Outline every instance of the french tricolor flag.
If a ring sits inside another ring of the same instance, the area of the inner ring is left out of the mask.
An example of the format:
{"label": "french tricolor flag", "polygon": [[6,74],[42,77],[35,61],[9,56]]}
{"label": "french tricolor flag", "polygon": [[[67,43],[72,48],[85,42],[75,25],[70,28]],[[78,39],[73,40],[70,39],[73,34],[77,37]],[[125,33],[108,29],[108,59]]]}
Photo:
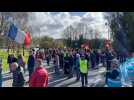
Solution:
{"label": "french tricolor flag", "polygon": [[29,32],[25,32],[19,29],[18,29],[13,23],[10,27],[8,34],[7,34],[9,38],[15,41],[20,44],[23,44],[27,47],[29,47],[31,42],[31,37]]}

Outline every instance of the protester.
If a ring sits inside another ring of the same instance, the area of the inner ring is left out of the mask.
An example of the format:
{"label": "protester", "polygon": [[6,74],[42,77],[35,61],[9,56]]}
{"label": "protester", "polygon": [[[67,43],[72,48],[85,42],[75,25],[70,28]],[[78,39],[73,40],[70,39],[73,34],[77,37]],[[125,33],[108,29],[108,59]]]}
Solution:
{"label": "protester", "polygon": [[39,50],[37,50],[35,56],[36,59],[38,59],[40,55],[39,54]]}
{"label": "protester", "polygon": [[55,73],[58,74],[59,74],[59,56],[57,50],[54,55],[54,65]]}
{"label": "protester", "polygon": [[80,55],[77,51],[76,58],[76,64],[75,68],[76,72],[76,81],[79,81],[80,77]]}
{"label": "protester", "polygon": [[67,75],[69,74],[69,54],[66,52],[64,55],[64,74]]}
{"label": "protester", "polygon": [[36,62],[36,64],[34,72],[32,74],[29,85],[31,87],[47,87],[48,85],[48,73],[46,69],[44,68],[43,64],[42,59],[37,59]]}
{"label": "protester", "polygon": [[93,52],[95,53],[96,61],[96,67],[100,62],[100,56],[98,51],[96,50]]}
{"label": "protester", "polygon": [[107,65],[105,63],[105,52],[103,51],[102,50],[100,55],[101,59],[101,63],[103,64],[103,66]]}
{"label": "protester", "polygon": [[88,69],[88,64],[87,60],[86,60],[84,55],[82,55],[80,61],[80,69],[81,77],[82,87],[84,87],[88,85],[88,71],[89,67]]}
{"label": "protester", "polygon": [[112,53],[110,49],[107,49],[106,52],[106,56],[107,66],[107,70],[110,70],[111,66],[111,62],[113,58],[114,58]]}
{"label": "protester", "polygon": [[25,82],[24,76],[24,72],[22,67],[20,66],[15,62],[13,62],[11,66],[13,67],[11,67],[13,74],[13,81],[12,86],[15,87],[23,87]]}
{"label": "protester", "polygon": [[38,59],[42,59],[43,61],[44,57],[44,54],[40,49],[36,51],[36,53],[35,58]]}
{"label": "protester", "polygon": [[2,87],[2,59],[0,59],[0,87]]}
{"label": "protester", "polygon": [[64,54],[63,50],[61,50],[59,56],[60,64],[60,68],[63,69],[64,63]]}
{"label": "protester", "polygon": [[85,52],[85,58],[87,61],[89,66],[90,64],[89,65],[90,61],[90,51],[87,49]]}
{"label": "protester", "polygon": [[119,67],[120,65],[118,60],[117,59],[113,59],[111,65],[111,71],[109,71],[107,75],[108,75],[107,78],[108,78],[107,83],[108,87],[121,87],[122,86],[121,83],[121,76]]}
{"label": "protester", "polygon": [[91,50],[90,56],[91,68],[94,69],[96,65],[96,58],[95,54],[93,50]]}
{"label": "protester", "polygon": [[122,63],[120,67],[121,73],[121,78],[122,86],[125,87],[134,87],[134,53],[132,52],[130,57],[125,61],[127,62]]}
{"label": "protester", "polygon": [[73,60],[74,60],[72,52],[70,52],[69,55],[69,66],[68,64],[69,68],[69,74],[68,78],[74,77],[73,76],[73,62],[74,64]]}
{"label": "protester", "polygon": [[113,58],[114,58],[112,54],[111,49],[107,48],[105,52],[106,60],[106,81],[105,79],[106,83],[108,78],[108,73],[111,69],[111,63]]}
{"label": "protester", "polygon": [[17,58],[13,55],[15,54],[12,54],[8,55],[7,63],[9,64],[10,74],[11,72],[11,65],[12,63],[17,61]]}
{"label": "protester", "polygon": [[75,73],[76,75],[76,55],[77,51],[76,53],[75,48],[72,52],[73,62],[72,72],[72,76],[74,76]]}
{"label": "protester", "polygon": [[49,52],[47,52],[46,57],[48,67],[50,62],[51,57]]}
{"label": "protester", "polygon": [[34,69],[35,63],[35,59],[33,51],[30,51],[30,54],[28,60],[28,66],[29,76],[29,80]]}

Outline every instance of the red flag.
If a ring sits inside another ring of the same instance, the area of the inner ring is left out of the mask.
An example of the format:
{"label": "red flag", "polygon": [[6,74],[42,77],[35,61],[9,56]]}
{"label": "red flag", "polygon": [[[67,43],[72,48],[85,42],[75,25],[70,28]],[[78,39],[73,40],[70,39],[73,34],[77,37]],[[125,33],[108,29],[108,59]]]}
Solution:
{"label": "red flag", "polygon": [[31,43],[31,37],[29,32],[26,32],[24,44],[26,47],[26,48],[30,48],[29,47]]}

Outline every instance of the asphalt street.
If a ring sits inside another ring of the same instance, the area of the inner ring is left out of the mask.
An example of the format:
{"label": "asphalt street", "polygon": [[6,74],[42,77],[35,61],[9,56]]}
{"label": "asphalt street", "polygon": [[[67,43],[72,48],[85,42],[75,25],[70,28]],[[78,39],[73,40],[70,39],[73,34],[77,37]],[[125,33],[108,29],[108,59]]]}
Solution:
{"label": "asphalt street", "polygon": [[[47,66],[46,62],[45,61],[44,65],[48,71],[49,73],[49,80],[48,87],[81,87],[81,81],[76,81],[76,78],[74,74],[74,77],[70,78],[69,78],[65,76],[64,75],[62,70],[60,70],[60,74],[55,74],[54,71],[53,65],[51,61],[50,66]],[[89,68],[88,79],[88,87],[104,87],[105,83],[105,78],[104,76],[105,72],[105,68],[103,67],[100,68],[95,70],[90,70]],[[12,74],[7,72],[8,73],[3,73],[3,87],[12,87]],[[28,81],[28,72],[26,72],[25,75],[25,80]],[[25,84],[25,87],[28,87],[28,84]]]}

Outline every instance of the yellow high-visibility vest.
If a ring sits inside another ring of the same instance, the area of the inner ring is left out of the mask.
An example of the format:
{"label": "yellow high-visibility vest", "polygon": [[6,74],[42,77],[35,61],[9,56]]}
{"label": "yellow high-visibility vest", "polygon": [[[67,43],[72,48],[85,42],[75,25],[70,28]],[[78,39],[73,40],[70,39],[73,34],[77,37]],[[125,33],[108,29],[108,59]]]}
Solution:
{"label": "yellow high-visibility vest", "polygon": [[87,60],[80,60],[80,72],[84,73],[88,73],[88,71]]}

